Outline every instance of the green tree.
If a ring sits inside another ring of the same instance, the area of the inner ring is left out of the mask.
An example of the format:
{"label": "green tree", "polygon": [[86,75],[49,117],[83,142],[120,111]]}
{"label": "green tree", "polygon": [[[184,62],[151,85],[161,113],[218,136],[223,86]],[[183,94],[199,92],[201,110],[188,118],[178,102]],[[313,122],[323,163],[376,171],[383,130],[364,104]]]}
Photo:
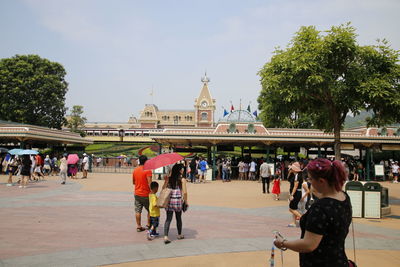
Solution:
{"label": "green tree", "polygon": [[47,60],[36,55],[17,55],[11,58],[0,59],[0,118],[5,120],[36,125],[60,129],[65,122],[65,114],[66,110],[65,103],[65,97],[68,85],[64,78],[66,74],[66,72],[61,64]]}
{"label": "green tree", "polygon": [[68,119],[68,127],[72,130],[70,131],[78,133],[83,137],[85,136],[85,132],[81,129],[84,127],[85,123],[87,120],[86,118],[82,116],[83,112],[83,106],[78,105],[74,105],[72,108],[70,116]]}
{"label": "green tree", "polygon": [[362,110],[372,111],[373,115],[368,122],[368,125],[382,125],[400,121],[400,95],[399,87],[400,69],[398,64],[399,52],[391,49],[386,41],[378,41],[377,45],[363,46],[357,45],[355,29],[348,23],[331,29],[325,32],[318,31],[314,26],[301,27],[289,44],[286,49],[276,49],[271,59],[258,73],[261,78],[262,90],[258,99],[261,118],[266,126],[282,123],[296,114],[303,118],[310,118],[314,126],[322,130],[334,133],[334,146],[336,158],[340,158],[340,132],[343,126],[346,116],[350,112],[357,115]]}

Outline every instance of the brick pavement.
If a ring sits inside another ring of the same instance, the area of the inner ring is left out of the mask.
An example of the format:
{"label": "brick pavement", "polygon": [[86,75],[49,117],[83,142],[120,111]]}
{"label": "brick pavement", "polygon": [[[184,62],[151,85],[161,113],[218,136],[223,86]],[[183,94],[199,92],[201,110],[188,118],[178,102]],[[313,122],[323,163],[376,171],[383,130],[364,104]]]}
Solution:
{"label": "brick pavement", "polygon": [[[167,246],[163,244],[162,238],[147,242],[144,234],[135,231],[130,175],[116,174],[96,174],[85,180],[68,180],[67,185],[61,185],[56,177],[50,177],[45,181],[34,183],[25,189],[5,186],[5,176],[0,176],[0,266],[92,266],[123,263],[129,262],[122,266],[136,266],[152,264],[167,266],[211,266],[207,263],[211,258],[216,261],[214,266],[240,266],[233,255],[238,255],[247,260],[248,266],[259,266],[265,262],[272,240],[271,230],[275,229],[281,231],[287,238],[295,238],[299,236],[299,229],[286,227],[289,220],[286,201],[273,201],[271,197],[260,193],[260,183],[246,181],[223,184],[219,181],[202,184],[189,184],[190,209],[183,217],[185,240],[176,240],[175,221],[171,224],[170,236],[173,242]],[[373,261],[383,250],[388,256],[383,259],[389,262],[385,266],[393,266],[400,261],[398,254],[400,235],[399,219],[385,218],[380,220],[355,220],[356,236],[356,244],[359,256],[366,260],[367,256],[376,255],[363,266],[373,266]],[[398,210],[400,189],[391,186],[394,215],[399,215]],[[296,253],[286,253],[287,263],[296,262],[297,257]],[[351,249],[351,238],[346,246]],[[161,222],[165,221],[165,216],[162,212]],[[224,257],[219,255],[232,255],[232,257]]]}

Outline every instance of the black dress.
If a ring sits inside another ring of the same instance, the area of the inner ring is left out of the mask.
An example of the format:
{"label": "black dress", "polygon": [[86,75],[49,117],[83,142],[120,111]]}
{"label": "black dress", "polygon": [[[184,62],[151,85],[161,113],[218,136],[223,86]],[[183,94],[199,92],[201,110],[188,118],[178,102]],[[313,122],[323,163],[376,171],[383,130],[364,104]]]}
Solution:
{"label": "black dress", "polygon": [[293,196],[293,198],[290,202],[289,204],[289,208],[293,210],[297,210],[298,208],[298,203],[300,202],[302,195],[302,189],[303,179],[302,172],[298,172],[300,173],[293,174],[293,176],[289,177],[290,185],[290,194],[292,194],[295,184],[295,182],[298,182],[297,188]]}
{"label": "black dress", "polygon": [[30,176],[31,172],[30,174],[32,162],[29,157],[23,157],[22,161],[21,164],[22,162],[21,175],[24,176]]}
{"label": "black dress", "polygon": [[322,239],[318,247],[313,252],[307,253],[300,253],[300,266],[303,267],[309,266],[330,267],[348,267],[347,257],[345,253],[345,239],[348,233],[352,217],[352,213],[351,204],[349,196],[345,192],[346,200],[342,201],[330,198],[322,198],[315,202],[306,213],[302,216],[300,221],[301,233],[301,238],[304,238],[305,230],[316,234],[323,235]]}

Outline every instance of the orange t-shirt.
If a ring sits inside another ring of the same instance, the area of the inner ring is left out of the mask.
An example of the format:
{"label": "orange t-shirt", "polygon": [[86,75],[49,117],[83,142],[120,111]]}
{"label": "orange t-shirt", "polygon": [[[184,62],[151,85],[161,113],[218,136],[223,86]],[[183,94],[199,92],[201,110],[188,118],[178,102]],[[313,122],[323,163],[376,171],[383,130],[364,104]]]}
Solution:
{"label": "orange t-shirt", "polygon": [[134,181],[135,185],[134,194],[138,196],[147,197],[149,196],[150,190],[147,178],[148,176],[152,176],[152,174],[151,170],[143,170],[143,166],[139,166],[133,171],[132,178]]}

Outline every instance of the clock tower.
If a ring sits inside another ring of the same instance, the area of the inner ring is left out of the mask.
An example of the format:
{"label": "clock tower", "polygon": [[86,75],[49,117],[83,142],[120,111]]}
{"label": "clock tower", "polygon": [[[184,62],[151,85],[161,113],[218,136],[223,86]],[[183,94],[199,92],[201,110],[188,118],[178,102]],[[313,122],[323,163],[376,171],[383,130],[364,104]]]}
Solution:
{"label": "clock tower", "polygon": [[196,127],[214,127],[214,115],[216,107],[215,106],[215,99],[212,98],[208,86],[210,81],[205,72],[205,76],[200,80],[203,84],[199,97],[195,99],[195,105],[194,103],[195,111],[195,121]]}

